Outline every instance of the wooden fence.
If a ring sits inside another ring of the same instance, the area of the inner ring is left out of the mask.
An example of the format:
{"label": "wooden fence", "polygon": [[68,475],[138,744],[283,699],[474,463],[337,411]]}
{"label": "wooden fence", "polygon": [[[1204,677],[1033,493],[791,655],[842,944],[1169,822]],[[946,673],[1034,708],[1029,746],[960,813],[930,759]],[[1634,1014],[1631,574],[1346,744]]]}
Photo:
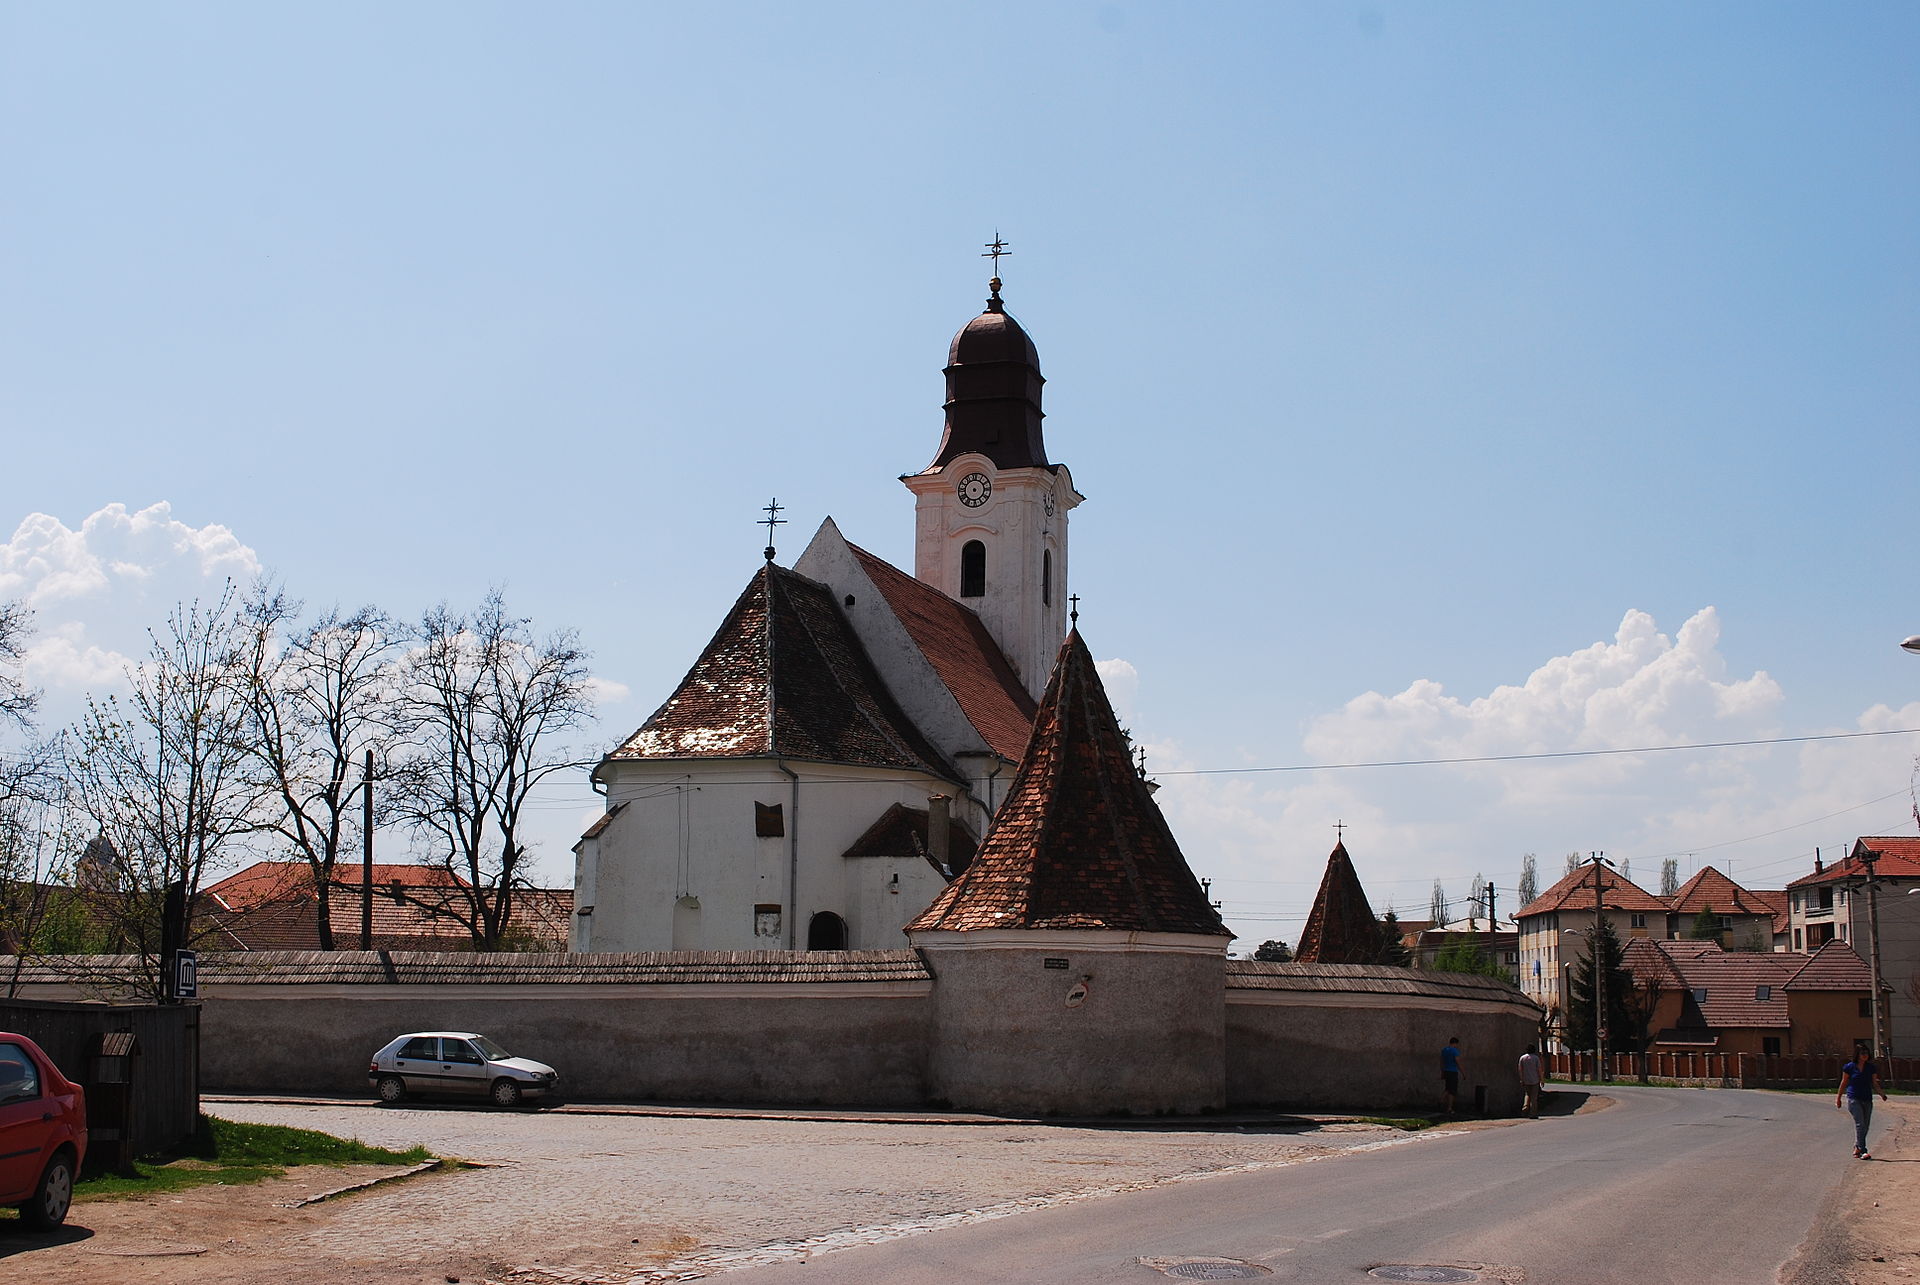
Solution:
{"label": "wooden fence", "polygon": [[[1671,1082],[1750,1088],[1792,1088],[1837,1086],[1842,1065],[1849,1059],[1839,1055],[1805,1055],[1773,1056],[1727,1053],[1656,1052],[1647,1054],[1613,1053],[1608,1058],[1609,1078],[1626,1081]],[[1594,1055],[1558,1053],[1547,1056],[1549,1075],[1556,1080],[1594,1080]],[[1888,1087],[1920,1084],[1920,1058],[1897,1058],[1881,1060],[1882,1082]]]}
{"label": "wooden fence", "polygon": [[[65,1075],[87,1089],[91,1153],[97,1149],[103,1161],[111,1152],[143,1155],[169,1150],[191,1137],[198,1123],[200,1084],[199,1011],[198,1005],[126,1005],[0,998],[0,1028],[27,1036],[40,1046]],[[102,1051],[125,1053],[129,1044],[124,1035],[132,1035],[131,1059],[99,1057]]]}

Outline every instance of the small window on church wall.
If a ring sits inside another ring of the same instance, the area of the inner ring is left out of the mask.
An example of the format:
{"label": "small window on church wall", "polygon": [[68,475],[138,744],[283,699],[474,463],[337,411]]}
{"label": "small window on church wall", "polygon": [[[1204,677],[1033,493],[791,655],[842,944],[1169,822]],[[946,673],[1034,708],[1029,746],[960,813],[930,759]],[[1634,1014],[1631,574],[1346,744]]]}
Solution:
{"label": "small window on church wall", "polygon": [[754,929],[756,937],[778,939],[782,936],[781,906],[777,904],[757,904],[754,908]]}
{"label": "small window on church wall", "polygon": [[1051,550],[1043,550],[1042,579],[1041,585],[1043,606],[1051,604]]}
{"label": "small window on church wall", "polygon": [[755,827],[757,837],[780,837],[784,835],[784,819],[782,805],[755,802]]}
{"label": "small window on church wall", "polygon": [[960,595],[963,598],[984,596],[986,575],[986,549],[982,542],[973,539],[962,546],[961,553]]}

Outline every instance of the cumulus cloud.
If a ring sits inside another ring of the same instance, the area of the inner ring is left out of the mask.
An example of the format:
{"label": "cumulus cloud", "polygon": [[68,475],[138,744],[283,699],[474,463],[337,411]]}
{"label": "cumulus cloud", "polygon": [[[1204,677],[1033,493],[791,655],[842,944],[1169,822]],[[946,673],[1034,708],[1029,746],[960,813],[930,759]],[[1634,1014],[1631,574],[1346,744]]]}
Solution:
{"label": "cumulus cloud", "polygon": [[97,598],[120,586],[139,586],[184,575],[199,579],[248,579],[262,570],[258,557],[225,526],[212,524],[196,528],[174,519],[169,503],[162,501],[135,512],[116,502],[90,514],[76,531],[48,514],[32,513],[19,524],[10,541],[0,547],[0,598],[23,598],[35,607],[67,599]]}
{"label": "cumulus cloud", "polygon": [[1133,718],[1140,677],[1135,666],[1125,659],[1095,660],[1095,669],[1120,720],[1125,724]]}
{"label": "cumulus cloud", "polygon": [[631,694],[628,686],[617,681],[597,676],[587,678],[586,686],[596,705],[618,704],[627,700]]}
{"label": "cumulus cloud", "polygon": [[23,655],[23,669],[30,684],[48,688],[95,689],[117,681],[133,663],[119,652],[89,643],[84,636],[84,628],[78,621],[69,621],[42,635]]}

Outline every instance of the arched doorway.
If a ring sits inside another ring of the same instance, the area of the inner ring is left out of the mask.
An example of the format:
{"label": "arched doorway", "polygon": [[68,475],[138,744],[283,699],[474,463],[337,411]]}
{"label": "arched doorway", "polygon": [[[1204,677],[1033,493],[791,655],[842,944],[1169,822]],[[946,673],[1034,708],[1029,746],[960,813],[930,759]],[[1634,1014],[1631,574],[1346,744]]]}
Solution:
{"label": "arched doorway", "polygon": [[807,950],[846,950],[848,937],[846,922],[833,912],[820,912],[813,915],[809,923],[807,942]]}

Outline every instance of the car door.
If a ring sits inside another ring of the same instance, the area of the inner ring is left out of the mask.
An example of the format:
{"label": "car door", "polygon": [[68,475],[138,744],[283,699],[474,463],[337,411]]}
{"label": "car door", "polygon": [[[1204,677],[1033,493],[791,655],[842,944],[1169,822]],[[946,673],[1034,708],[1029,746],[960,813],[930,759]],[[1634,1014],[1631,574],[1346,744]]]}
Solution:
{"label": "car door", "polygon": [[429,1093],[446,1090],[443,1079],[438,1038],[430,1036],[416,1036],[405,1041],[393,1055],[391,1069],[402,1076],[412,1091]]}
{"label": "car door", "polygon": [[10,1041],[0,1042],[0,1203],[16,1203],[31,1196],[40,1176],[41,1156],[51,1125],[46,1118],[50,1108],[43,1098],[41,1079],[36,1061],[21,1045]]}
{"label": "car door", "polygon": [[446,1091],[471,1096],[485,1095],[490,1088],[487,1063],[482,1054],[469,1041],[448,1037],[441,1037],[442,1074],[446,1077],[443,1083]]}

